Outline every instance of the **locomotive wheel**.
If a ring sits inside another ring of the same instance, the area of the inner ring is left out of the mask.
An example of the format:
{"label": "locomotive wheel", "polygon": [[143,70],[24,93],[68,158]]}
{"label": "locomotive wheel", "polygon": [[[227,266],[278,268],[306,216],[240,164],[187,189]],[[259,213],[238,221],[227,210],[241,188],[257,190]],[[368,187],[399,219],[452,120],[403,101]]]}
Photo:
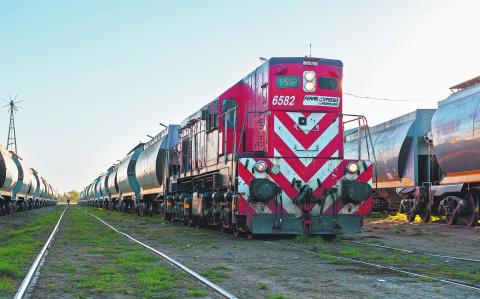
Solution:
{"label": "locomotive wheel", "polygon": [[477,225],[478,224],[479,214],[479,205],[478,198],[472,194],[468,193],[465,198],[468,203],[468,211],[466,216],[464,216],[465,221],[468,226],[473,227]]}

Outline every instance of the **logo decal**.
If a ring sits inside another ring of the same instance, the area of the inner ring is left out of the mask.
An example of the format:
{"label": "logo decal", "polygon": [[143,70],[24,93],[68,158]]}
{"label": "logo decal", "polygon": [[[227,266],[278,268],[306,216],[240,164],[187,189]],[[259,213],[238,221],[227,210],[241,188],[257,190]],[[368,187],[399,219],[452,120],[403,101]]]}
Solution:
{"label": "logo decal", "polygon": [[338,97],[317,96],[308,96],[307,94],[304,98],[303,105],[310,106],[316,106],[335,107],[339,107],[340,102],[340,98]]}

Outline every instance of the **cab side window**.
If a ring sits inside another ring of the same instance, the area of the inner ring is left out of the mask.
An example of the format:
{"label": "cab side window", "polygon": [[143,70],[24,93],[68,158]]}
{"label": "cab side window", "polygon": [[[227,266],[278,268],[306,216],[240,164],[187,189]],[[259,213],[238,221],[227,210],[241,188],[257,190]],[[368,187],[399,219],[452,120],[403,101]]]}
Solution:
{"label": "cab side window", "polygon": [[223,101],[222,106],[222,120],[223,126],[228,128],[232,128],[235,126],[235,122],[237,110],[235,109],[237,106],[237,102],[236,100],[232,98],[228,98]]}

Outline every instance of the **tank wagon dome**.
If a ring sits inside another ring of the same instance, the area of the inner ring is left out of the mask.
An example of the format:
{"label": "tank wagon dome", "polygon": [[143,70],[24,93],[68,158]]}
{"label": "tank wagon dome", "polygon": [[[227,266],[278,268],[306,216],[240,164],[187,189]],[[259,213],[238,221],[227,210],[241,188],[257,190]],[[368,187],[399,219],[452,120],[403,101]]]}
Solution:
{"label": "tank wagon dome", "polygon": [[10,195],[14,188],[18,180],[19,172],[18,174],[18,169],[15,163],[12,158],[11,154],[0,145],[0,194],[6,195]]}
{"label": "tank wagon dome", "polygon": [[164,180],[167,174],[165,162],[167,157],[167,150],[178,141],[178,134],[180,126],[176,125],[171,125],[166,129],[164,130],[143,146],[145,148],[138,158],[135,168],[135,174],[143,195],[145,194],[159,193],[164,184]]}
{"label": "tank wagon dome", "polygon": [[433,148],[444,177],[449,177],[441,181],[444,183],[454,183],[469,182],[474,179],[473,172],[480,175],[480,77],[478,77],[457,85],[450,89],[462,89],[454,93],[444,100],[439,102],[439,106],[432,119]]}

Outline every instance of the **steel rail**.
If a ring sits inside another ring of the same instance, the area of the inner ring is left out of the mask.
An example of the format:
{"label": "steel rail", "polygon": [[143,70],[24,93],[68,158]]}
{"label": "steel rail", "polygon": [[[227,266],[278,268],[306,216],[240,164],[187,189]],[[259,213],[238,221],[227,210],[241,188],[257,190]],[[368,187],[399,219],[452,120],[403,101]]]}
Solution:
{"label": "steel rail", "polygon": [[14,299],[19,299],[24,297],[27,290],[31,283],[32,279],[39,268],[40,262],[44,257],[46,252],[58,230],[59,226],[67,207],[66,206],[59,218],[56,225],[53,230],[40,252],[37,256],[26,275],[20,286],[15,294]]}
{"label": "steel rail", "polygon": [[[480,291],[480,288],[478,287],[466,284],[448,279],[430,276],[400,269],[395,267],[372,263],[350,258],[335,255],[328,253],[324,253],[324,254],[340,260],[344,260],[359,264],[377,268],[387,270],[394,272],[405,274],[411,276],[429,279],[435,281],[441,282],[477,291]],[[278,244],[283,246],[297,249],[306,253],[319,256],[324,255],[313,251],[302,248],[292,245],[285,244],[281,242],[265,241],[273,244]]]}
{"label": "steel rail", "polygon": [[405,252],[418,255],[424,255],[433,257],[437,257],[447,259],[452,259],[468,261],[473,262],[480,262],[480,259],[474,259],[470,258],[453,256],[436,254],[427,253],[423,253],[418,251],[414,251],[400,248],[393,247],[364,242],[354,241],[349,241],[349,242],[366,246],[380,247],[381,248],[392,250]]}
{"label": "steel rail", "polygon": [[182,270],[193,277],[198,280],[206,286],[220,295],[225,298],[232,299],[237,299],[237,297],[209,280],[174,259],[152,247],[146,244],[117,229],[105,221],[93,214],[87,211],[83,210],[86,213],[94,217],[101,222],[116,232],[122,235],[136,243],[146,248],[165,259],[175,266]]}

